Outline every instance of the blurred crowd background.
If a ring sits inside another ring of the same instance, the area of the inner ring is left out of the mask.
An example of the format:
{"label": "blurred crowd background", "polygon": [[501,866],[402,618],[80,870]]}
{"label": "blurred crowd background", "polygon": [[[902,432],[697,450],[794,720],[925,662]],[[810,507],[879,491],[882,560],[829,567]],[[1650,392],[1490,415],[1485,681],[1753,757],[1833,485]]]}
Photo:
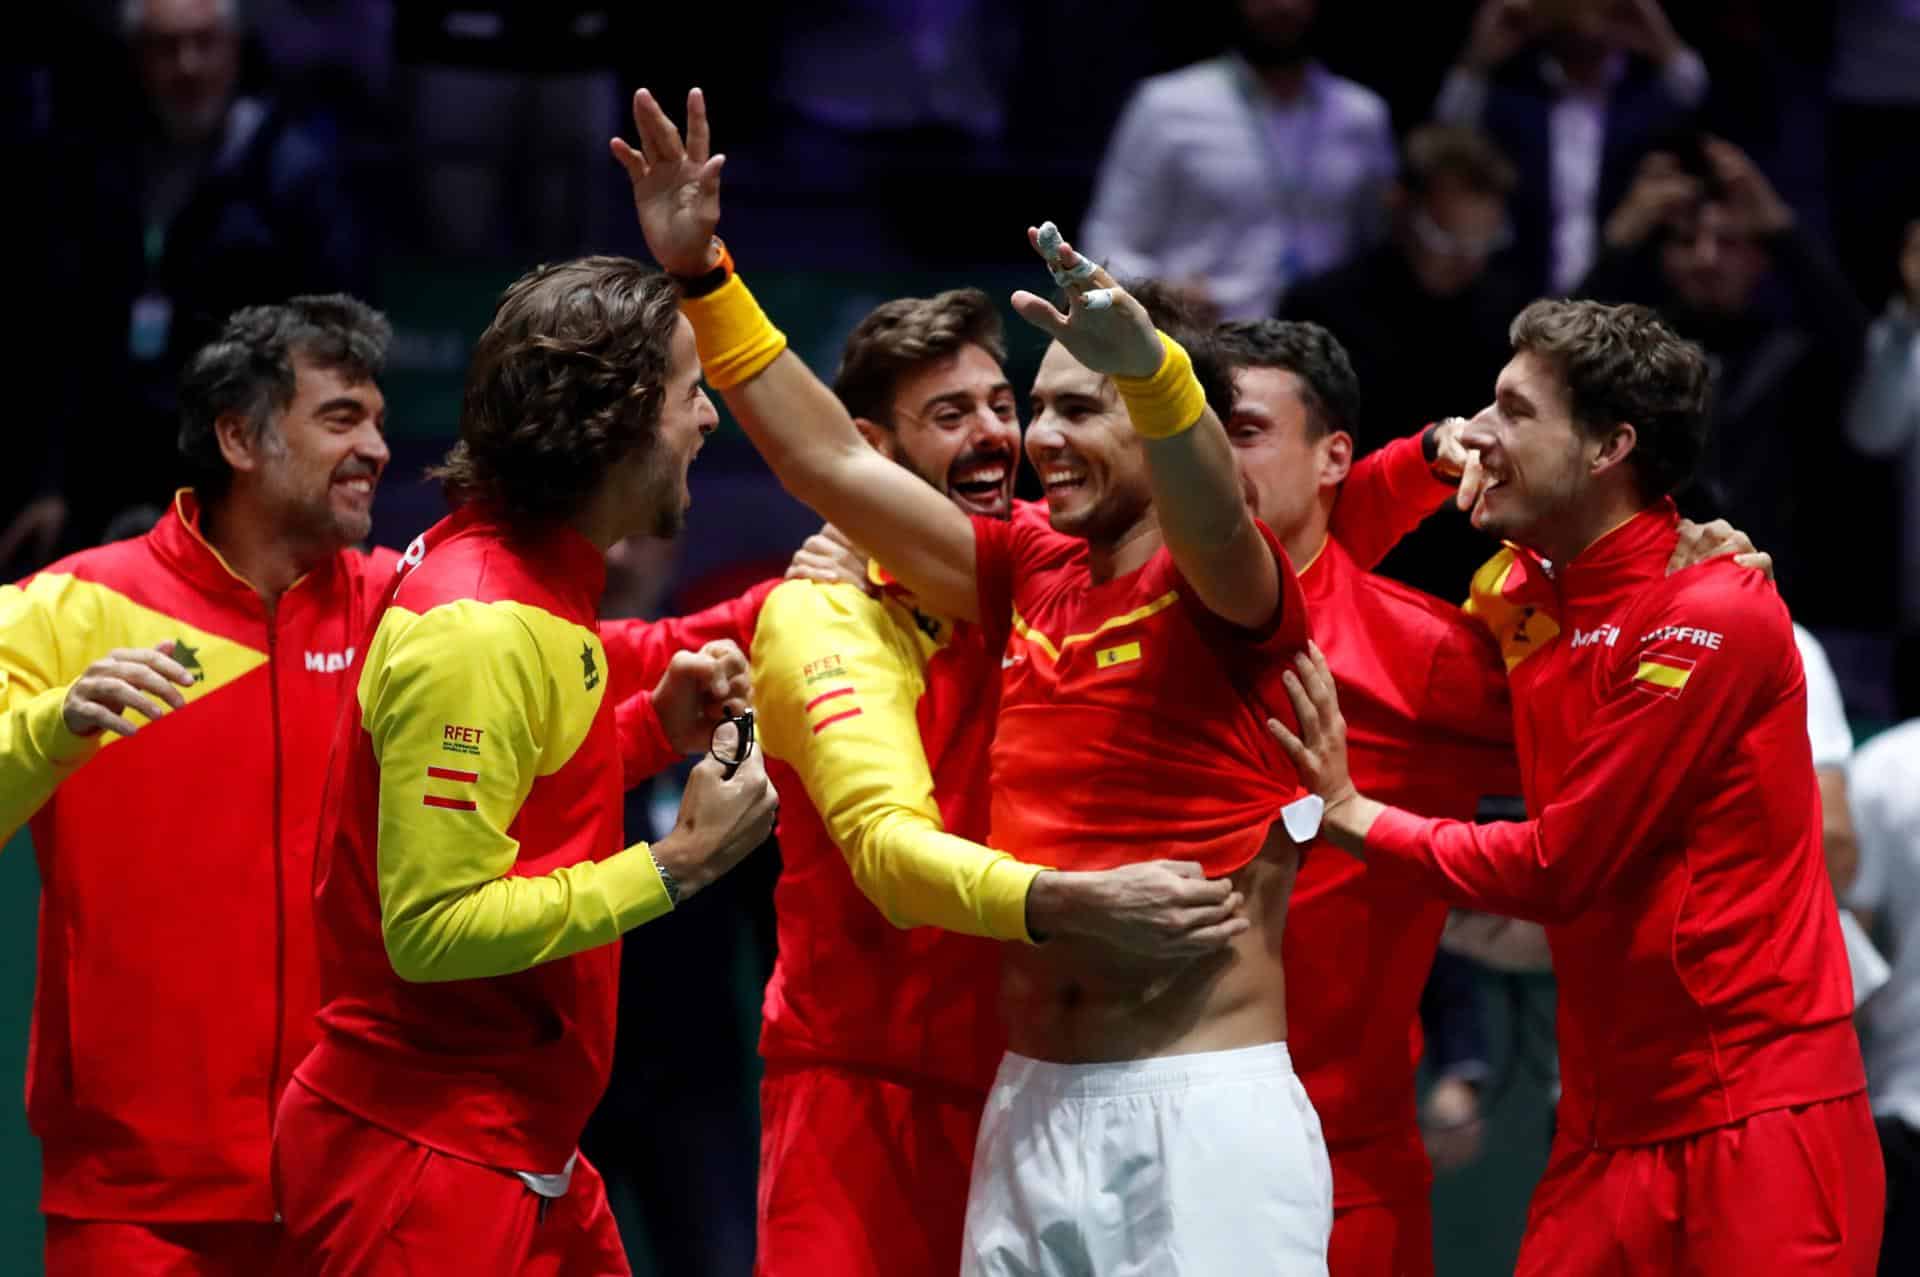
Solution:
{"label": "blurred crowd background", "polygon": [[[10,465],[0,470],[0,568],[13,580],[66,551],[143,530],[177,486],[172,385],[185,356],[236,306],[306,292],[351,290],[391,313],[397,334],[386,382],[394,456],[376,509],[375,538],[400,546],[444,511],[420,472],[453,438],[467,350],[502,286],[532,264],[592,251],[644,254],[622,177],[605,149],[640,84],[675,109],[692,84],[705,88],[725,169],[722,232],[768,309],[823,375],[858,318],[884,298],[974,283],[1001,297],[1039,277],[1022,230],[1047,217],[1121,275],[1168,278],[1230,318],[1275,314],[1325,323],[1350,349],[1365,396],[1361,449],[1486,403],[1519,305],[1547,293],[1650,303],[1710,352],[1715,375],[1715,443],[1684,512],[1728,518],[1774,556],[1782,595],[1826,649],[1859,741],[1920,712],[1920,0],[1420,0],[794,0],[694,5],[408,0],[73,0],[9,6],[4,86],[18,283]],[[586,1148],[607,1173],[637,1263],[676,1276],[751,1270],[758,997],[772,960],[773,854],[763,854],[685,912],[628,938],[620,1061]],[[1510,1267],[1528,1190],[1544,1159],[1553,1085],[1550,979],[1447,967],[1430,988],[1437,1245],[1443,1274]],[[690,611],[778,571],[816,520],[780,491],[739,432],[727,428],[700,457],[686,536],[618,547],[606,609],[622,616]],[[18,848],[0,859],[0,1081],[17,1097],[32,966],[32,862]],[[34,1149],[12,1098],[0,1103],[0,1267],[31,1272],[39,1257]],[[1396,551],[1387,573],[1455,599],[1491,546],[1448,516]],[[672,820],[673,780],[631,799],[635,837]],[[1013,322],[1012,381],[1029,382],[1041,343]],[[1874,919],[1891,957],[1918,918],[1887,906]],[[1919,829],[1862,856],[1906,856],[1920,875]]]}

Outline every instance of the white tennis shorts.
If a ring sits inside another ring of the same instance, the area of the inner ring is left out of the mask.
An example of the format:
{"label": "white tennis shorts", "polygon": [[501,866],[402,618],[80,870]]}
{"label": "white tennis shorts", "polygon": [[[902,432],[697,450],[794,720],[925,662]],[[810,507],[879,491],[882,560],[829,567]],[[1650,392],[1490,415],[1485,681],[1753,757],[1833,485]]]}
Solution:
{"label": "white tennis shorts", "polygon": [[1248,1048],[1112,1064],[1057,1065],[1007,1053],[988,1099],[977,1140],[965,1225],[962,1277],[1227,1277],[1232,1274],[1325,1277],[1332,1216],[1331,1172],[1320,1123],[1294,1071],[1284,1042]]}

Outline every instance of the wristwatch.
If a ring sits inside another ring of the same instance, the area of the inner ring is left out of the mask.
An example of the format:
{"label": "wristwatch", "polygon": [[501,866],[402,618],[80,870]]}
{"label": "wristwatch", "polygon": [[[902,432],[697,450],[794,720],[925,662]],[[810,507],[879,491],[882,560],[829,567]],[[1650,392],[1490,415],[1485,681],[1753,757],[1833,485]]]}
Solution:
{"label": "wristwatch", "polygon": [[676,879],[649,849],[649,853],[659,878],[666,892],[671,906],[677,909],[681,898],[681,891]]}

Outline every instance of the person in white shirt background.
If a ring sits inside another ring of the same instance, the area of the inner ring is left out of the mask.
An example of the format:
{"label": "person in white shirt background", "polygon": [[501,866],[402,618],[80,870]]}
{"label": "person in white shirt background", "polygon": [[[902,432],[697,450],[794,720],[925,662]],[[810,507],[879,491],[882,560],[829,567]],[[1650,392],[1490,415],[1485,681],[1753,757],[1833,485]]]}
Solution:
{"label": "person in white shirt background", "polygon": [[1911,719],[1870,739],[1854,754],[1848,768],[1852,813],[1859,844],[1859,869],[1847,898],[1863,922],[1885,940],[1892,963],[1891,976],[1857,1011],[1864,1035],[1870,1099],[1885,1160],[1887,1180],[1887,1214],[1879,1277],[1907,1277],[1920,1270],[1920,719]]}
{"label": "person in white shirt background", "polygon": [[1291,284],[1339,265],[1384,233],[1381,194],[1396,172],[1396,152],[1387,105],[1376,92],[1333,73],[1312,57],[1317,0],[1235,0],[1234,47],[1222,55],[1143,81],[1133,92],[1108,144],[1082,234],[1088,253],[1119,277],[1156,277],[1176,284],[1224,320],[1266,318]]}

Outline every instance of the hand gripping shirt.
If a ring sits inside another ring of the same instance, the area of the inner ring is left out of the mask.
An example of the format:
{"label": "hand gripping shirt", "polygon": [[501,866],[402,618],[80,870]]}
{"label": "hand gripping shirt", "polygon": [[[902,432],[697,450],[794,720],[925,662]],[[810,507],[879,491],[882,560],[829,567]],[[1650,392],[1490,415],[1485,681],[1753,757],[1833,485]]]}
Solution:
{"label": "hand gripping shirt", "polygon": [[1822,854],[1819,805],[1806,726],[1806,689],[1787,614],[1769,581],[1722,559],[1667,577],[1678,515],[1664,500],[1613,531],[1553,573],[1533,554],[1510,547],[1477,574],[1470,608],[1500,642],[1513,691],[1518,753],[1530,821],[1480,826],[1389,811],[1376,822],[1366,843],[1371,862],[1400,864],[1448,902],[1545,923],[1559,985],[1558,1021],[1563,1083],[1560,1129],[1594,1148],[1657,1142],[1740,1121],[1758,1112],[1847,1096],[1864,1088],[1847,963]]}
{"label": "hand gripping shirt", "polygon": [[[0,836],[29,821],[42,885],[33,1028],[27,1047],[26,1112],[42,1147],[42,1210],[69,1218],[153,1221],[273,1219],[269,1166],[271,1119],[288,1074],[310,1045],[319,997],[309,887],[331,728],[352,692],[358,644],[393,571],[391,551],[336,553],[288,588],[270,608],[202,536],[195,496],[184,491],[150,533],[69,556],[0,594]],[[61,708],[71,683],[114,648],[151,648],[164,641],[199,682],[180,690],[187,704],[133,734],[77,739],[65,730]]]}
{"label": "hand gripping shirt", "polygon": [[[1431,1177],[1418,1125],[1415,1076],[1422,1048],[1418,1008],[1449,908],[1412,876],[1336,853],[1307,857],[1294,884],[1283,943],[1292,1059],[1325,1130],[1334,1176],[1335,1203],[1343,1207],[1418,1194]],[[1483,795],[1520,793],[1505,669],[1490,635],[1456,607],[1366,571],[1342,542],[1330,538],[1299,574],[1319,643],[1333,672],[1347,729],[1350,770],[1359,792],[1424,815],[1470,819]]]}
{"label": "hand gripping shirt", "polygon": [[302,1082],[344,1109],[421,1144],[483,1165],[537,1173],[561,1172],[606,1084],[613,1046],[620,934],[669,910],[668,900],[646,845],[623,847],[621,794],[628,769],[618,739],[606,652],[594,622],[605,576],[603,555],[569,528],[519,534],[482,506],[468,506],[411,545],[369,646],[356,701],[336,737],[316,878],[324,997],[318,1043],[297,1071]]}

